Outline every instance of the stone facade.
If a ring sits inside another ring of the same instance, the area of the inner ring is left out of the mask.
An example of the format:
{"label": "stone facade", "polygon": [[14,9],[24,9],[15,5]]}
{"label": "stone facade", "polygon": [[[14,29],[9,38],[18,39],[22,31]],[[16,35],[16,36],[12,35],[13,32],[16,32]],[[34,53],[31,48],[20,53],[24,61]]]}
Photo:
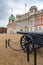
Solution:
{"label": "stone facade", "polygon": [[31,8],[30,6],[29,12],[26,13],[22,15],[17,15],[15,20],[13,21],[15,22],[9,23],[8,23],[7,27],[8,31],[7,29],[8,33],[13,32],[11,33],[15,32],[14,33],[18,31],[25,31],[30,32],[28,31],[35,32],[43,32],[43,8],[42,10],[38,10],[36,6],[32,6]]}

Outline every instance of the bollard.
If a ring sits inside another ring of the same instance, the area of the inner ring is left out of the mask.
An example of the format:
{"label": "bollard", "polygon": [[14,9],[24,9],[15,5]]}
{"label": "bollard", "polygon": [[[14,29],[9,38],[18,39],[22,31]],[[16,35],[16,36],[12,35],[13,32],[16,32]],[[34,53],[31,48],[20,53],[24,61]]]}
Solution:
{"label": "bollard", "polygon": [[5,46],[7,49],[7,38],[5,41]]}
{"label": "bollard", "polygon": [[8,46],[10,46],[10,39],[8,39]]}
{"label": "bollard", "polygon": [[34,65],[37,65],[37,49],[34,48]]}
{"label": "bollard", "polygon": [[27,60],[29,63],[29,46],[27,44]]}

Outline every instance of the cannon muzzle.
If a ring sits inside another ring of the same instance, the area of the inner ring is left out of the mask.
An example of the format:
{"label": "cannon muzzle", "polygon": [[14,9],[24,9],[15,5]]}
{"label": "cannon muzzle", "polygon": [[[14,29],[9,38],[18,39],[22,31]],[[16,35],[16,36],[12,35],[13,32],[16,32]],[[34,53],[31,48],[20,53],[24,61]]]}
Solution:
{"label": "cannon muzzle", "polygon": [[17,30],[17,34],[30,34],[28,32],[24,32],[22,31],[18,32]]}

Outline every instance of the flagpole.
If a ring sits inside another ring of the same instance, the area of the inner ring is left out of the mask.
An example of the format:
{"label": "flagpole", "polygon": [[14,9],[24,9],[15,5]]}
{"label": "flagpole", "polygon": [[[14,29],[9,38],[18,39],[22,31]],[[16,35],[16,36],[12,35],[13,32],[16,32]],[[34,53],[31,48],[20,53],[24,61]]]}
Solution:
{"label": "flagpole", "polygon": [[11,14],[13,14],[13,8],[11,8]]}
{"label": "flagpole", "polygon": [[[25,4],[25,14],[26,12],[26,8],[27,6],[25,2]],[[27,24],[25,27],[25,31],[26,33]],[[26,22],[25,23],[26,25]]]}
{"label": "flagpole", "polygon": [[25,14],[26,12],[26,8],[27,6],[25,2],[25,4]]}

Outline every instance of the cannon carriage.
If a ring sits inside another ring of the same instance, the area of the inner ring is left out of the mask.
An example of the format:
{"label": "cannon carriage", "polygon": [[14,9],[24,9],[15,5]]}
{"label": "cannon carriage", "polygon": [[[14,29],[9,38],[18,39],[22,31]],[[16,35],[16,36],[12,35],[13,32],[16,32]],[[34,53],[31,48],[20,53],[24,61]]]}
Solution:
{"label": "cannon carriage", "polygon": [[[21,37],[21,39],[20,39],[20,44],[24,52],[28,51],[26,50],[27,45],[29,46],[29,53],[33,51],[33,48],[36,48],[39,49],[39,48],[43,47],[43,33],[40,32],[40,33],[39,32],[17,32],[18,34],[23,34],[23,36]],[[33,47],[34,46],[34,47]]]}

